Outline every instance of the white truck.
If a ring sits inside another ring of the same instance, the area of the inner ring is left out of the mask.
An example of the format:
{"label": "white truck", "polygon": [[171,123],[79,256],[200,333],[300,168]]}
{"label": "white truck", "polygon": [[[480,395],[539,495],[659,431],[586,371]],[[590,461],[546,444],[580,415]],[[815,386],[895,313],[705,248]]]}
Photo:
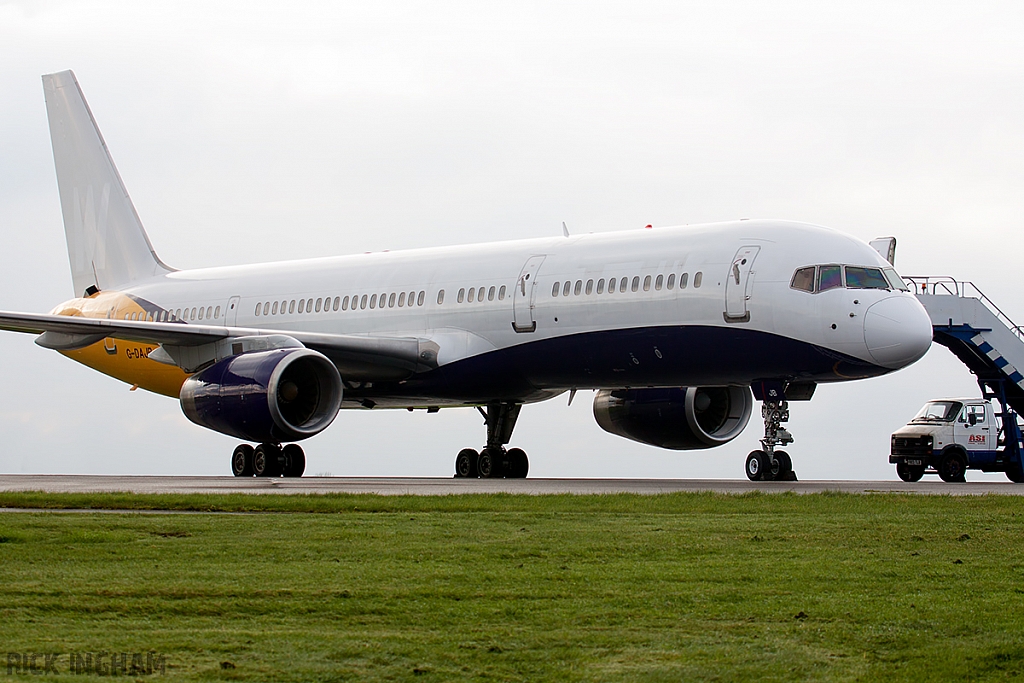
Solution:
{"label": "white truck", "polygon": [[937,473],[942,480],[948,482],[963,482],[967,468],[988,472],[1003,472],[1014,483],[1024,483],[1021,456],[1021,434],[1016,414],[1006,406],[999,414],[993,408],[993,402],[982,397],[930,400],[909,423],[891,435],[890,463],[895,464],[898,476],[904,481],[913,482],[920,480],[925,473]]}

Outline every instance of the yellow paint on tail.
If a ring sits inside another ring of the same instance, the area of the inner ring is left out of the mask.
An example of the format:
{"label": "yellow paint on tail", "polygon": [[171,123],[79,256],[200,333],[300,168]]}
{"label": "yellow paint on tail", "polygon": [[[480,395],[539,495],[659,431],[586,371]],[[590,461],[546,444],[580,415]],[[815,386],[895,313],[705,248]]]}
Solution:
{"label": "yellow paint on tail", "polygon": [[[152,392],[177,398],[182,385],[189,375],[177,367],[155,362],[148,358],[149,354],[157,348],[157,344],[145,344],[113,338],[109,338],[79,350],[59,352],[69,358],[117,379]],[[100,292],[86,298],[77,298],[57,306],[51,313],[57,315],[79,316],[88,318],[125,319],[129,315],[141,320],[152,319],[154,311],[148,311],[131,297],[117,292]]]}

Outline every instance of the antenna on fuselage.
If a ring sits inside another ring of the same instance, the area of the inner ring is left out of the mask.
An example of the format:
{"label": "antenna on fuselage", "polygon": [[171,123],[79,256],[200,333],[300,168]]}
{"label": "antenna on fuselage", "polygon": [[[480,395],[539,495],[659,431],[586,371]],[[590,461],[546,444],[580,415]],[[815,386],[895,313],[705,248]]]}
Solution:
{"label": "antenna on fuselage", "polygon": [[565,222],[563,220],[562,224],[562,228],[563,234],[567,239],[570,235],[569,231]]}

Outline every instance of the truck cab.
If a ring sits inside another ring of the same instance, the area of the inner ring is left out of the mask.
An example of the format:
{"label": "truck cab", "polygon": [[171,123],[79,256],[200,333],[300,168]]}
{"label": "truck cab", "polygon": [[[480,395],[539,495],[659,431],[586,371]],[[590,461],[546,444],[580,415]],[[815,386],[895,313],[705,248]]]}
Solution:
{"label": "truck cab", "polygon": [[[905,482],[919,481],[926,473],[937,473],[942,480],[948,482],[963,482],[968,468],[989,472],[1004,472],[1011,481],[1021,483],[1024,479],[1021,465],[1019,431],[1016,414],[1008,410],[998,413],[993,408],[992,402],[983,398],[958,398],[930,400],[908,424],[891,435],[890,463],[895,464],[898,476]],[[1011,437],[1009,441],[1003,437],[1009,431],[1004,429],[1006,420],[1012,420]]]}

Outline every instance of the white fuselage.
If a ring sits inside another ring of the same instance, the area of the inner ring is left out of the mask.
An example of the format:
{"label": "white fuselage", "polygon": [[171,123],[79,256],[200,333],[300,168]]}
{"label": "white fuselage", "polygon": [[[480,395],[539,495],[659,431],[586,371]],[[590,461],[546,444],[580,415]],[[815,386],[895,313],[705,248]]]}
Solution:
{"label": "white fuselage", "polygon": [[[124,288],[125,293],[153,303],[188,321],[267,330],[427,338],[438,344],[438,369],[520,347],[537,352],[535,367],[523,350],[496,372],[526,372],[525,382],[540,393],[520,398],[535,400],[569,388],[743,383],[766,378],[836,381],[880,374],[913,362],[926,351],[932,333],[928,317],[911,294],[893,289],[836,289],[810,294],[790,287],[797,268],[819,264],[845,264],[880,268],[889,266],[868,244],[832,230],[793,222],[753,220],[736,222],[414,250],[174,272]],[[896,322],[904,338],[894,341],[900,352],[872,350],[867,310],[879,301],[897,298],[908,319]],[[602,334],[618,334],[607,354],[595,349],[591,368],[576,357],[566,339],[589,340],[600,347]],[[821,363],[806,367],[786,349],[800,347],[835,356],[831,372],[823,372]],[[631,330],[681,331],[664,338],[665,349],[635,337],[624,347],[621,335]],[[446,379],[437,403],[471,403],[479,400],[477,389],[463,394]],[[399,399],[406,389],[384,390],[387,406],[432,403],[421,385],[410,402]],[[692,352],[706,356],[658,368],[670,348],[676,354]],[[765,339],[785,340],[777,349],[765,349]],[[713,353],[727,343],[730,356],[724,359]],[[759,351],[769,352],[759,368]],[[850,360],[864,367],[851,369]]]}

